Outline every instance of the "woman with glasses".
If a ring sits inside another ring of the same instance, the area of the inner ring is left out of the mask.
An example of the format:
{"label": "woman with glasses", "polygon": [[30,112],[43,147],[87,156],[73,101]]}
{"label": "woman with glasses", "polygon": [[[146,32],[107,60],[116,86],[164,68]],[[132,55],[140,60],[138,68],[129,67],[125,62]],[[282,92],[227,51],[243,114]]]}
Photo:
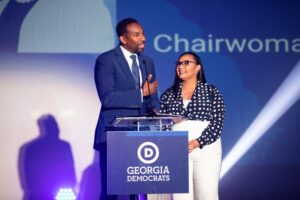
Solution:
{"label": "woman with glasses", "polygon": [[177,115],[181,115],[187,119],[170,127],[173,130],[187,130],[189,140],[188,144],[189,158],[189,193],[172,194],[172,200],[218,200],[218,186],[221,163],[221,157],[222,153],[220,135],[223,127],[225,110],[223,98],[218,89],[214,86],[206,83],[202,62],[199,56],[192,52],[185,52],[179,56],[176,66],[176,70],[175,79],[172,87],[166,90],[161,97],[161,108],[159,112]]}

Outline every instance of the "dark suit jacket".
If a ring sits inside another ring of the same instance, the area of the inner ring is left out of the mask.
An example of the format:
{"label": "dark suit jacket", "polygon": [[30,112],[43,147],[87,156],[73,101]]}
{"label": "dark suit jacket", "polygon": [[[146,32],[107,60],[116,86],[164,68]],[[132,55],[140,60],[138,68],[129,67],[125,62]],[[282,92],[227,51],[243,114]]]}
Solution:
{"label": "dark suit jacket", "polygon": [[[157,109],[159,108],[158,98],[156,94],[143,98],[143,104],[142,101],[141,92],[139,89],[135,89],[135,84],[129,66],[119,46],[105,53],[104,53],[97,58],[95,66],[95,82],[97,90],[101,103],[101,109],[95,133],[94,148],[96,148],[102,142],[106,142],[106,129],[116,116],[126,116],[144,114],[150,111],[152,106]],[[142,73],[142,77],[143,83],[146,79],[148,73],[153,75],[153,80],[155,80],[155,71],[152,59],[140,53],[138,56],[140,68]]]}

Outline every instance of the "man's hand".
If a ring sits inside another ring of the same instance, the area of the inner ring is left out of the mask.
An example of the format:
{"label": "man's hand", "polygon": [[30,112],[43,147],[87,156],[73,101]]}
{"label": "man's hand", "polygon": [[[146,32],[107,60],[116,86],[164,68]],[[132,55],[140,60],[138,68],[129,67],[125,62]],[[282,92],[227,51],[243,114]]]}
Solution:
{"label": "man's hand", "polygon": [[150,73],[147,79],[143,85],[142,89],[143,93],[143,96],[148,96],[155,93],[157,88],[158,84],[157,80],[156,80],[152,82],[150,82],[152,78],[152,76]]}

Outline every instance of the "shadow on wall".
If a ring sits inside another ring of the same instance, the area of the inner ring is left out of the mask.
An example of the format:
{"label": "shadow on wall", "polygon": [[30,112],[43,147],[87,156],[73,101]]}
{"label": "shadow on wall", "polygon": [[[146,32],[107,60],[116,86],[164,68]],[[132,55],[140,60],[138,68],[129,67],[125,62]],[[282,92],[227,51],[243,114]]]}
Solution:
{"label": "shadow on wall", "polygon": [[59,128],[54,116],[48,114],[40,117],[37,122],[39,129],[39,136],[25,144],[20,148],[18,162],[20,182],[24,193],[23,198],[24,200],[31,199],[54,199],[55,196],[58,190],[63,187],[74,188],[76,184],[76,179],[75,174],[74,163],[70,144],[60,139],[59,138]]}
{"label": "shadow on wall", "polygon": [[[81,200],[86,200],[99,199],[101,191],[101,177],[100,170],[99,155],[98,151],[94,151],[94,156],[93,163],[92,163],[84,170],[80,184],[80,191],[78,195],[78,199]],[[118,200],[128,200],[130,199],[129,195],[118,195]]]}
{"label": "shadow on wall", "polygon": [[94,156],[93,163],[87,167],[84,171],[82,175],[82,178],[80,184],[80,191],[78,197],[78,199],[82,200],[87,199],[98,199],[98,197],[100,197],[101,188],[100,173],[99,154],[97,151],[95,151]]}

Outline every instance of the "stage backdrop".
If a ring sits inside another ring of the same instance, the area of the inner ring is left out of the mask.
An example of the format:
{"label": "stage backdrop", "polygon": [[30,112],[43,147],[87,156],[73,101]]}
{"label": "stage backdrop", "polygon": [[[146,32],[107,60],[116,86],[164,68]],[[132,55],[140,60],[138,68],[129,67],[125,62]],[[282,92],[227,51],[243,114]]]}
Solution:
{"label": "stage backdrop", "polygon": [[[57,181],[51,188],[53,194],[61,187],[72,187],[78,196],[83,199],[95,199],[99,192],[99,176],[97,155],[92,148],[94,130],[101,105],[97,96],[93,78],[93,70],[96,57],[103,52],[112,48],[118,43],[115,33],[116,22],[125,17],[137,18],[143,26],[147,39],[145,53],[152,57],[155,63],[160,94],[172,84],[175,67],[174,62],[183,51],[195,51],[203,60],[203,65],[208,82],[218,87],[224,96],[226,105],[226,116],[224,130],[222,134],[223,152],[223,164],[220,191],[220,199],[299,199],[300,171],[300,125],[299,121],[300,111],[299,96],[300,58],[300,2],[291,0],[283,1],[259,0],[249,1],[155,0],[157,1],[137,0],[118,1],[114,0],[42,0],[0,0],[0,120],[1,148],[0,199],[20,199],[31,190],[44,191],[37,183],[37,174],[44,175],[48,181],[60,176],[61,170],[75,171],[64,178],[69,181]],[[54,156],[60,154],[66,156],[61,158]],[[69,165],[65,170],[62,166]],[[68,159],[67,164],[62,161]]]}

